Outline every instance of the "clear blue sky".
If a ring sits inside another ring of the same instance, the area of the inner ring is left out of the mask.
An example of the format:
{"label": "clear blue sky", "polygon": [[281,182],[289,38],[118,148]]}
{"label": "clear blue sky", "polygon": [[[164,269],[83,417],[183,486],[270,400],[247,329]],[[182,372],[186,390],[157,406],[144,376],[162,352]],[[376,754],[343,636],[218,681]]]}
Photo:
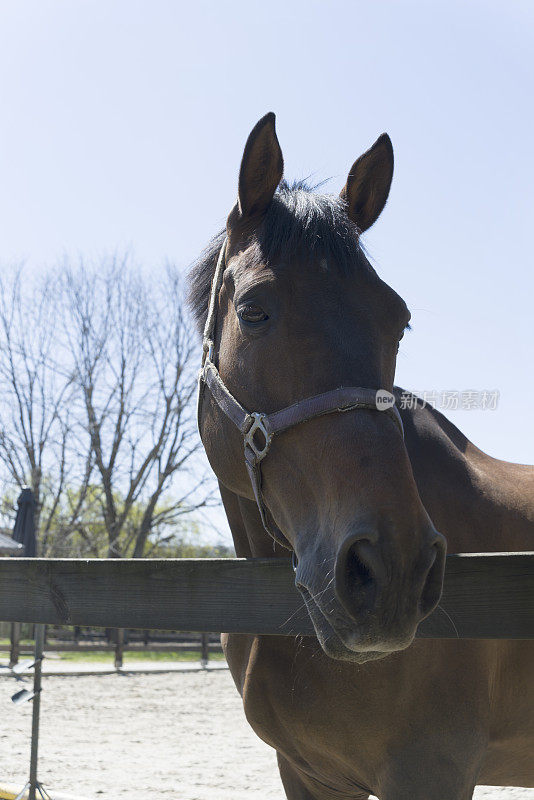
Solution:
{"label": "clear blue sky", "polygon": [[66,252],[93,256],[128,246],[147,269],[157,270],[167,258],[185,268],[225,219],[235,197],[237,173],[244,142],[253,124],[268,110],[275,111],[288,177],[332,178],[328,191],[339,192],[351,163],[383,131],[389,131],[395,148],[396,170],[388,207],[365,240],[380,274],[404,297],[413,313],[413,332],[406,336],[399,359],[397,382],[409,388],[426,390],[500,389],[501,399],[497,412],[459,411],[448,415],[474,442],[495,457],[532,463],[534,439],[534,268],[532,250],[534,211],[534,6],[529,1],[501,3],[477,0],[363,2],[300,0],[201,2],[114,0],[21,0],[0,3],[0,259],[4,264],[24,258],[35,273]]}

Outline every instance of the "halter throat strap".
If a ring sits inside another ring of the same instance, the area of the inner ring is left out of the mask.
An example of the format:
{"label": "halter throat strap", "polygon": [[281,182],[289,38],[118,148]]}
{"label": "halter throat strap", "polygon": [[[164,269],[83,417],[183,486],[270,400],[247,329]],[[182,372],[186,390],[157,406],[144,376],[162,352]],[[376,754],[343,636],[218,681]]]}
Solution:
{"label": "halter throat strap", "polygon": [[[225,265],[227,242],[226,237],[219,254],[212,284],[207,318],[204,330],[202,365],[199,377],[198,412],[198,426],[201,437],[201,415],[204,392],[208,388],[213,399],[226,416],[233,422],[243,437],[244,460],[263,525],[268,534],[278,543],[291,551],[291,546],[271,517],[263,501],[261,463],[268,453],[274,436],[311,419],[331,413],[342,413],[360,409],[377,411],[376,390],[359,387],[340,387],[327,392],[306,398],[271,414],[259,412],[248,412],[230,392],[224,383],[213,361],[217,303]],[[404,436],[403,424],[397,407],[393,405],[382,411],[393,420],[402,436]]]}

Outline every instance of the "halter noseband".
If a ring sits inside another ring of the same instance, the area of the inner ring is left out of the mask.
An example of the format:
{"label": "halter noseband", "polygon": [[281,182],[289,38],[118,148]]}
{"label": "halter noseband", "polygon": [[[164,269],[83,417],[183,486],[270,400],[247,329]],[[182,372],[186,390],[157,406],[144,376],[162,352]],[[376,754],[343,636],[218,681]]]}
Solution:
{"label": "halter noseband", "polygon": [[[292,550],[291,546],[277,526],[267,518],[268,511],[263,500],[262,489],[261,463],[267,454],[274,436],[288,429],[313,418],[327,414],[362,409],[377,410],[376,390],[358,387],[341,387],[297,402],[271,414],[246,411],[227,389],[213,361],[217,303],[224,270],[227,242],[226,237],[219,253],[211,290],[208,311],[203,337],[203,350],[202,363],[199,379],[198,407],[197,411],[199,432],[201,436],[201,415],[204,392],[207,387],[217,405],[235,425],[243,436],[245,463],[257,505],[264,528],[273,539],[287,549]],[[393,419],[403,437],[403,424],[397,407],[393,405],[383,410]]]}

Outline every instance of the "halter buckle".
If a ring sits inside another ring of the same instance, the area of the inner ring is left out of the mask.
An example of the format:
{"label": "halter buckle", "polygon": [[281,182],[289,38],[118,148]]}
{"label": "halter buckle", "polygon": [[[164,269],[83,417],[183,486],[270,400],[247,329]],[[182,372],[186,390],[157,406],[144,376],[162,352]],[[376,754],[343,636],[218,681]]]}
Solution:
{"label": "halter buckle", "polygon": [[[273,434],[269,433],[264,423],[265,415],[257,412],[253,412],[248,415],[252,419],[252,423],[244,437],[244,445],[245,449],[249,447],[255,455],[257,462],[261,461],[267,454],[271,443]],[[255,435],[259,432],[264,440],[263,447],[259,446],[254,439]]]}

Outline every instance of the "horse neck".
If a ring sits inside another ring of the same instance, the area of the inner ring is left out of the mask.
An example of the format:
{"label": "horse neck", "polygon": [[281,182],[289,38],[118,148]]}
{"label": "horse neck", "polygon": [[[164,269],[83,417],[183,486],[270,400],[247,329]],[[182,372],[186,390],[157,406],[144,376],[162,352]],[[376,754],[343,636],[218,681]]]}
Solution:
{"label": "horse neck", "polygon": [[405,428],[406,444],[421,499],[437,529],[447,537],[449,552],[518,551],[532,549],[534,545],[534,467],[500,461],[485,454],[474,445],[451,423],[435,409],[418,407],[401,411]]}

